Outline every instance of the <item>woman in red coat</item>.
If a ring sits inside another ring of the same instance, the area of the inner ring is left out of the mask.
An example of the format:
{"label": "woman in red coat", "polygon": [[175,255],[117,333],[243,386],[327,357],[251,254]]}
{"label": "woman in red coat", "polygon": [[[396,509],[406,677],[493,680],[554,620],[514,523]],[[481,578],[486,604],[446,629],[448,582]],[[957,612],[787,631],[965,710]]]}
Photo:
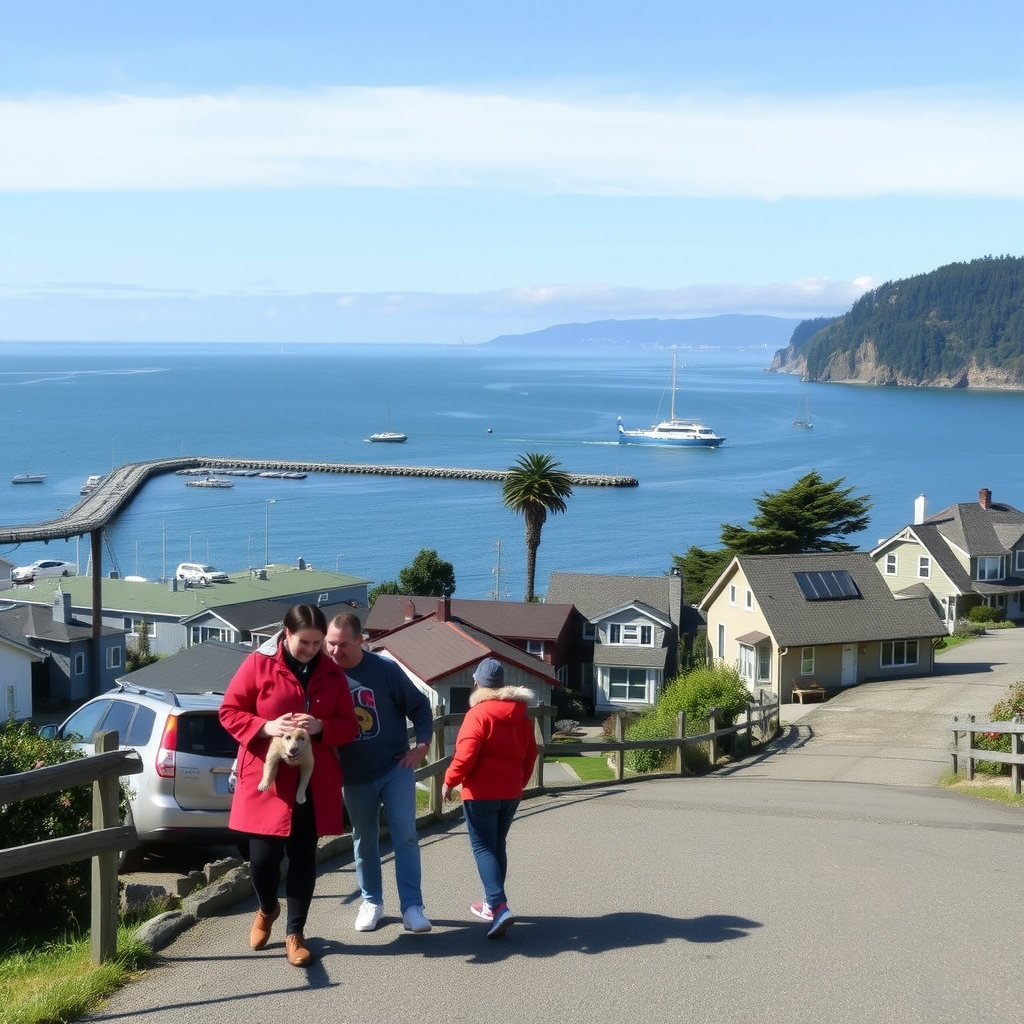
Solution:
{"label": "woman in red coat", "polygon": [[[306,966],[313,960],[304,940],[304,930],[315,886],[318,837],[343,833],[341,768],[334,748],[352,741],[360,731],[346,677],[331,659],[321,654],[327,627],[322,610],[310,605],[297,605],[288,610],[281,631],[246,658],[229,685],[219,712],[221,723],[240,744],[236,771],[237,779],[229,820],[229,827],[249,834],[251,880],[260,905],[250,932],[250,946],[255,950],[265,947],[273,924],[282,910],[278,898],[282,860],[288,856],[286,954],[291,965]],[[258,791],[271,739],[298,729],[308,731],[314,755],[314,768],[304,803],[295,803],[300,771],[281,760],[274,783],[264,792]]]}

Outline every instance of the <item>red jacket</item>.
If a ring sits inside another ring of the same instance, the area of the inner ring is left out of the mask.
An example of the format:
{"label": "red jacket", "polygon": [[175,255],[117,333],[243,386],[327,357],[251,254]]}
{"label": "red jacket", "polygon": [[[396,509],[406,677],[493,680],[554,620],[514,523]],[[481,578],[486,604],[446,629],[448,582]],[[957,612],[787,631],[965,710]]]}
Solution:
{"label": "red jacket", "polygon": [[499,688],[476,688],[470,696],[470,708],[458,732],[454,757],[446,772],[444,781],[451,789],[462,784],[462,800],[519,799],[531,775],[538,754],[533,721],[526,716],[526,708],[535,698],[531,690],[516,686],[506,686]]}
{"label": "red jacket", "polygon": [[229,820],[230,828],[246,833],[287,837],[291,828],[291,816],[298,783],[298,770],[281,762],[275,782],[264,794],[258,791],[270,738],[258,734],[265,722],[289,712],[307,712],[323,722],[323,733],[312,736],[315,764],[310,786],[318,836],[339,835],[343,832],[341,767],[334,748],[352,741],[360,731],[345,673],[325,655],[318,656],[305,692],[282,656],[283,633],[278,634],[246,658],[229,684],[218,715],[226,730],[240,742],[236,783]]}

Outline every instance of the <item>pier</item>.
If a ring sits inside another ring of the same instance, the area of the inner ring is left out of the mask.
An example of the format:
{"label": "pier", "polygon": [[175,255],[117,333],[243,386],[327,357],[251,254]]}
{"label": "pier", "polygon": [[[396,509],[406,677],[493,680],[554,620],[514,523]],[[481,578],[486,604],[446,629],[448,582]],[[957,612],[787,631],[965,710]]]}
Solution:
{"label": "pier", "polygon": [[[0,545],[59,539],[65,540],[101,530],[111,522],[151,478],[169,473],[206,468],[214,471],[230,469],[274,470],[313,473],[355,474],[505,482],[510,470],[499,470],[427,466],[242,459],[215,457],[183,456],[122,465],[113,470],[86,496],[57,519],[19,526],[0,526]],[[566,473],[573,486],[635,487],[640,483],[635,477],[611,475]]]}

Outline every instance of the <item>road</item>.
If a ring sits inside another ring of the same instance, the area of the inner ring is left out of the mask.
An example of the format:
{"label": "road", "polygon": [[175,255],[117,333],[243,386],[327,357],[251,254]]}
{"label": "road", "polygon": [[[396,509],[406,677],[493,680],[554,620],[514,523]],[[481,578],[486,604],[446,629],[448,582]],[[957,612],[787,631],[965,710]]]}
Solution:
{"label": "road", "polygon": [[630,1019],[827,1024],[1004,1022],[1018,1018],[1019,867],[1024,827],[1022,812],[933,786],[948,763],[944,726],[953,712],[985,714],[1024,662],[1024,639],[997,633],[942,657],[940,675],[917,684],[867,684],[800,714],[796,741],[731,770],[699,779],[652,779],[560,792],[525,801],[511,835],[509,893],[519,921],[502,940],[488,941],[466,907],[480,896],[464,826],[453,821],[425,833],[423,843],[425,891],[435,931],[424,936],[403,933],[389,874],[385,924],[370,935],[351,930],[359,898],[350,861],[329,861],[320,877],[307,937],[319,960],[308,972],[287,966],[279,934],[258,954],[246,947],[253,900],[195,925],[163,950],[159,964],[89,1020],[236,1024],[315,1017],[369,1024],[439,1019],[449,1022]]}

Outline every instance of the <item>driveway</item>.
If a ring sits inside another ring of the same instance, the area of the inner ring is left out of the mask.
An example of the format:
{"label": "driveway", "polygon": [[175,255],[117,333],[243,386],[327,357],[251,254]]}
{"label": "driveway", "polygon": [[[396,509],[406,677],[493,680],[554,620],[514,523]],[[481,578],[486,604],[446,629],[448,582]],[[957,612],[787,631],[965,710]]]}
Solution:
{"label": "driveway", "polygon": [[920,787],[934,786],[941,774],[951,768],[951,759],[946,749],[952,738],[948,726],[953,716],[985,718],[1014,682],[1024,678],[1024,628],[992,632],[938,656],[936,673],[932,677],[863,683],[819,704],[783,705],[780,717],[785,728],[782,738],[762,755],[741,762],[719,775],[784,780],[851,782]]}

